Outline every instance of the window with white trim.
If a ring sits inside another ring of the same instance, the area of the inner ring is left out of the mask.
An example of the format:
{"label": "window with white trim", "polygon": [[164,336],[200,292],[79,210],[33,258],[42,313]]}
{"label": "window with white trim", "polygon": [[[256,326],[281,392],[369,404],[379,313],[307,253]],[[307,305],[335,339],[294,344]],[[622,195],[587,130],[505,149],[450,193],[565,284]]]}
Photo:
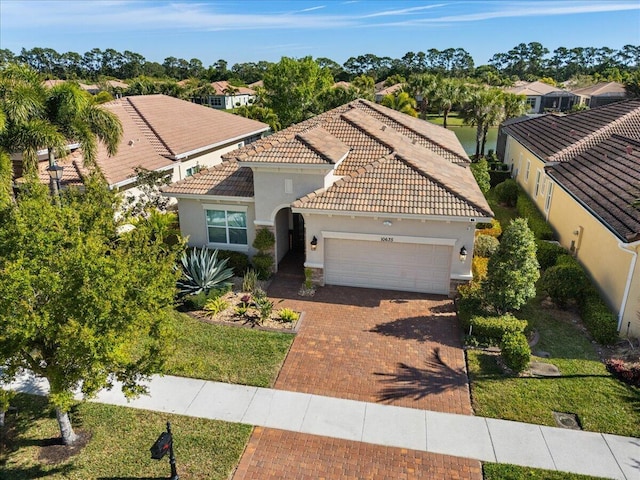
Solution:
{"label": "window with white trim", "polygon": [[240,245],[247,245],[247,229],[246,212],[223,209],[207,209],[205,212],[208,234],[208,243]]}
{"label": "window with white trim", "polygon": [[529,160],[527,160],[526,168],[525,173],[525,181],[527,181],[529,180],[530,168],[531,161]]}
{"label": "window with white trim", "polygon": [[222,106],[223,104],[222,99],[221,97],[214,96],[211,100],[213,101],[211,102],[213,106]]}
{"label": "window with white trim", "polygon": [[548,188],[545,201],[545,213],[548,213],[550,208],[551,201],[553,188],[553,183],[549,182]]}
{"label": "window with white trim", "polygon": [[534,192],[534,197],[537,197],[540,191],[541,175],[542,175],[540,170],[538,169],[536,173],[535,187]]}

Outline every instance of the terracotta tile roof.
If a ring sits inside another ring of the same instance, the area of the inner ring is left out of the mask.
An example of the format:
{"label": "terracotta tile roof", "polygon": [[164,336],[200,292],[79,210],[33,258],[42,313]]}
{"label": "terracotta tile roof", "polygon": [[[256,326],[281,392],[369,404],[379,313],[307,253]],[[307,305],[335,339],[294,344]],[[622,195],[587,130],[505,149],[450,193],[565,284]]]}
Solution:
{"label": "terracotta tile roof", "polygon": [[538,81],[527,83],[526,82],[506,89],[507,92],[516,94],[532,96],[539,96],[548,94],[559,91],[563,89]]}
{"label": "terracotta tile roof", "polygon": [[330,163],[335,164],[344,159],[350,150],[350,147],[321,127],[317,127],[301,133],[295,138],[303,143],[310,149],[314,151],[323,158]]}
{"label": "terracotta tile roof", "polygon": [[135,111],[138,117],[138,125],[143,129],[142,122],[146,124],[147,134],[156,137],[156,141],[150,140],[162,155],[179,156],[202,149],[266,131],[269,127],[264,123],[164,95],[142,95],[122,98],[118,101],[130,105],[130,112]]}
{"label": "terracotta tile roof", "polygon": [[551,162],[559,162],[566,161],[586,151],[590,148],[614,134],[624,135],[633,138],[640,139],[640,100],[636,99],[614,103],[600,107],[563,116],[551,115],[544,115],[504,127],[504,132],[512,136],[520,143],[544,161]]}
{"label": "terracotta tile roof", "polygon": [[574,94],[582,96],[596,96],[606,94],[618,94],[623,96],[626,95],[626,90],[623,84],[616,82],[601,82],[594,85],[587,87],[571,90]]}
{"label": "terracotta tile roof", "polygon": [[584,152],[567,162],[553,165],[547,169],[548,174],[576,198],[619,238],[626,242],[632,242],[640,239],[640,210],[631,206],[634,200],[640,196],[640,141],[637,139],[615,135]]}
{"label": "terracotta tile roof", "polygon": [[[77,150],[64,158],[56,159],[56,165],[63,167],[63,176],[60,184],[62,188],[71,186],[78,187],[83,186],[83,178],[89,173],[87,169],[83,167],[81,159],[82,157],[80,152]],[[48,166],[48,161],[43,161],[38,163],[38,174],[39,178],[42,183],[48,184],[50,180],[50,176],[47,170]],[[20,178],[16,180],[19,184],[24,179]]]}
{"label": "terracotta tile roof", "polygon": [[[229,82],[225,81],[220,81],[216,82],[212,82],[211,85],[214,89],[217,95],[230,95],[225,91],[229,86]],[[235,89],[234,95],[255,95],[256,91],[248,87],[240,86],[238,87],[233,86],[229,87]]]}
{"label": "terracotta tile roof", "polygon": [[123,99],[105,104],[105,108],[116,114],[122,123],[123,135],[116,154],[110,158],[107,152],[106,148],[103,144],[99,144],[96,162],[109,184],[113,185],[131,178],[135,175],[134,171],[135,167],[142,167],[148,170],[156,170],[171,167],[175,161],[162,155],[168,152],[154,145],[156,138],[147,131],[146,124],[130,109],[130,105]]}
{"label": "terracotta tile roof", "polygon": [[376,91],[376,95],[379,96],[391,95],[394,94],[402,89],[404,85],[403,83],[398,83],[391,86],[384,88],[380,90]]}
{"label": "terracotta tile roof", "polygon": [[[397,155],[390,155],[358,170],[355,174],[343,178],[327,189],[321,189],[301,198],[292,204],[295,208],[388,214],[406,214],[430,216],[437,215],[468,217],[478,217],[493,216],[486,203],[481,207],[477,207],[461,196],[453,193]],[[464,167],[448,164],[451,169],[468,170]]]}
{"label": "terracotta tile roof", "polygon": [[163,193],[172,194],[209,195],[222,196],[253,197],[254,193],[253,182],[253,174],[251,169],[246,167],[240,167],[236,161],[230,160],[211,168],[203,170],[196,174],[185,179],[162,188]]}

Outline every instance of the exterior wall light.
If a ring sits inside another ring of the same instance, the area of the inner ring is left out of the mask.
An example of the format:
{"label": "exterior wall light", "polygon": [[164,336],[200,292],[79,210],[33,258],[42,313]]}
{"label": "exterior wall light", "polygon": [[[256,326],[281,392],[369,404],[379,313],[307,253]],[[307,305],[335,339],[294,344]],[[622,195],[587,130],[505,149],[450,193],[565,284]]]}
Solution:
{"label": "exterior wall light", "polygon": [[467,251],[465,246],[463,246],[460,250],[459,254],[459,258],[461,262],[464,262],[466,260],[467,256]]}
{"label": "exterior wall light", "polygon": [[385,220],[384,222],[383,220],[383,225],[386,226],[390,226],[392,225],[392,221],[390,220]]}
{"label": "exterior wall light", "polygon": [[313,236],[313,237],[310,243],[310,247],[312,251],[315,251],[317,248],[318,240],[316,236]]}

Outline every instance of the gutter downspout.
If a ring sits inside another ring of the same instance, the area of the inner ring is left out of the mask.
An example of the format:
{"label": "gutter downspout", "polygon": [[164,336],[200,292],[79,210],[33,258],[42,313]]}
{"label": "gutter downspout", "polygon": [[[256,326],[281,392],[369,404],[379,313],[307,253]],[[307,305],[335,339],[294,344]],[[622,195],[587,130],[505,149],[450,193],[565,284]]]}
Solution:
{"label": "gutter downspout", "polygon": [[622,322],[624,314],[626,307],[628,296],[630,289],[634,271],[638,256],[638,252],[625,247],[625,245],[632,248],[636,247],[640,244],[640,240],[630,244],[625,244],[621,242],[618,243],[618,247],[622,250],[627,252],[632,255],[632,259],[630,265],[626,283],[618,316],[618,325],[617,329],[619,333],[622,327]]}

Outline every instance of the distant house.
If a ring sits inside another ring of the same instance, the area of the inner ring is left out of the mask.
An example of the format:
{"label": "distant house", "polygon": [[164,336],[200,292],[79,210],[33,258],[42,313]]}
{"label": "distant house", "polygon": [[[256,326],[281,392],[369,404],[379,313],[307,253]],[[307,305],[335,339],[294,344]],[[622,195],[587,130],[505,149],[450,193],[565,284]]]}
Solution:
{"label": "distant house", "polygon": [[504,91],[525,96],[529,107],[527,114],[536,114],[551,111],[555,111],[562,112],[570,110],[577,101],[577,96],[572,92],[538,81],[533,82],[519,82],[513,87],[508,88]]}
{"label": "distant house", "polygon": [[237,87],[230,84],[226,81],[211,82],[213,90],[211,94],[202,98],[202,103],[216,109],[232,109],[241,106],[251,105],[256,101],[256,92],[252,88],[244,87]]}
{"label": "distant house", "polygon": [[637,259],[640,248],[640,211],[632,205],[640,195],[640,100],[628,100],[563,116],[545,115],[507,125],[502,129],[507,137],[504,160],[512,167],[513,176],[538,207],[553,228],[561,244],[582,263],[612,309],[618,316],[620,334],[640,337],[640,265]]}
{"label": "distant house", "polygon": [[399,83],[394,85],[380,89],[375,91],[375,100],[377,103],[381,102],[384,97],[388,95],[394,95],[400,91],[401,91],[404,85],[403,83]]}
{"label": "distant house", "polygon": [[[137,181],[135,170],[138,166],[153,171],[166,171],[174,182],[188,177],[200,170],[220,163],[222,155],[260,139],[270,128],[266,124],[229,113],[221,112],[183,100],[163,95],[126,96],[103,105],[103,107],[116,114],[123,126],[123,136],[115,156],[109,156],[104,145],[100,144],[96,161],[97,166],[111,187],[123,190],[135,187]],[[73,146],[74,152],[65,159],[59,159],[58,164],[64,167],[62,185],[80,185],[86,172],[83,167],[82,153],[77,144]],[[41,176],[47,181],[46,160],[43,164]]]}
{"label": "distant house", "polygon": [[611,103],[623,100],[627,98],[627,93],[623,84],[616,82],[602,82],[591,86],[573,90],[572,91],[578,98],[577,104],[585,105],[591,108],[595,108],[601,106]]}
{"label": "distant house", "polygon": [[254,256],[252,244],[258,230],[265,228],[272,232],[276,241],[272,253],[277,265],[289,251],[298,252],[317,283],[445,294],[449,294],[456,285],[470,280],[475,225],[492,217],[492,213],[470,170],[468,157],[453,132],[365,100],[356,100],[290,127],[224,156],[222,163],[162,189],[167,196],[177,198],[181,232],[189,237],[190,245],[239,251]]}

